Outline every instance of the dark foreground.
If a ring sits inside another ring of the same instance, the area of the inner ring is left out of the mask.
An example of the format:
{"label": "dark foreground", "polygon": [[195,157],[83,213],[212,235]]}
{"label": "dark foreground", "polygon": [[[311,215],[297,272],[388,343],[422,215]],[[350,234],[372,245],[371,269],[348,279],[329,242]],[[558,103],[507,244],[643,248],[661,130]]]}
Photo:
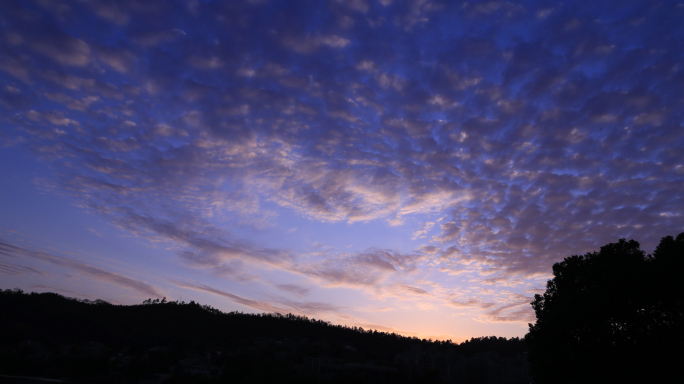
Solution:
{"label": "dark foreground", "polygon": [[119,306],[100,301],[81,301],[50,293],[40,294],[6,290],[0,293],[0,382],[5,383],[258,383],[499,383],[510,384],[530,382],[525,340],[492,337],[474,338],[461,344],[403,337],[399,335],[334,325],[318,320],[293,315],[224,313],[208,306],[191,303],[148,301],[143,305]]}

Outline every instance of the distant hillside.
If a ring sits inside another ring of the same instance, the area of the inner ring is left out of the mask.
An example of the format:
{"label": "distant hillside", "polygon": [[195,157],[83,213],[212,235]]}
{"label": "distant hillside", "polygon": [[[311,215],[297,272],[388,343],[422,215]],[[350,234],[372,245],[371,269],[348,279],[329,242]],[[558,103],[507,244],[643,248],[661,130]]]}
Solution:
{"label": "distant hillside", "polygon": [[67,298],[55,293],[28,293],[6,290],[0,293],[0,375],[41,377],[80,382],[124,383],[181,382],[213,383],[224,382],[349,382],[464,382],[473,383],[486,382],[492,363],[507,367],[510,378],[507,383],[523,382],[527,379],[526,346],[524,340],[492,337],[474,338],[459,345],[448,342],[431,341],[353,327],[333,325],[326,322],[295,315],[227,313],[193,302],[146,300],[144,304],[128,306],[113,305],[100,300],[88,301]]}

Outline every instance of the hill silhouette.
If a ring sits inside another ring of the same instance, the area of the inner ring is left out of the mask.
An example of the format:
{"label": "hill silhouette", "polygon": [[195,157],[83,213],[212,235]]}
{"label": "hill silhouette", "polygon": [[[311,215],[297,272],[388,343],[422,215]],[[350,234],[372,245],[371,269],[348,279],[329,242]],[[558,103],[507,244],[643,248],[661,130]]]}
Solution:
{"label": "hill silhouette", "polygon": [[529,382],[525,340],[517,338],[489,337],[473,338],[461,344],[421,339],[354,327],[342,326],[298,315],[228,313],[197,303],[147,299],[140,305],[113,305],[101,300],[90,301],[67,298],[55,293],[25,293],[20,290],[0,290],[0,374],[6,382],[31,382],[16,377],[51,378],[67,382],[136,383],[219,383],[296,382],[300,383],[375,382],[419,383],[444,382],[484,383],[496,376],[499,383]]}

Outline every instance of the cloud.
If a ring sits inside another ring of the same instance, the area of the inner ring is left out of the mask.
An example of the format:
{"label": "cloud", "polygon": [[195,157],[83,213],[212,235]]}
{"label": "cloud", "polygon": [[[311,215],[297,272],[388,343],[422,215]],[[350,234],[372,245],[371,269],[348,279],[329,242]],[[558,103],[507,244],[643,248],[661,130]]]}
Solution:
{"label": "cloud", "polygon": [[[323,253],[326,258],[316,262],[309,261],[305,262],[300,261],[293,265],[289,270],[333,287],[350,287],[375,290],[381,290],[385,287],[391,287],[394,277],[404,276],[416,270],[418,263],[424,258],[423,254],[416,253],[406,254],[392,250],[371,248],[363,252],[352,254],[346,254],[330,252]],[[419,288],[412,287],[403,289],[415,294],[419,292]]]}
{"label": "cloud", "polygon": [[87,297],[85,298],[92,297],[81,292],[63,288],[58,286],[41,284],[36,284],[29,287],[30,289],[34,290],[50,292],[56,292],[61,293],[70,297]]}
{"label": "cloud", "polygon": [[310,289],[302,287],[298,285],[292,284],[277,284],[277,288],[279,289],[296,295],[302,297],[306,296],[309,293]]}
{"label": "cloud", "polygon": [[80,39],[73,38],[64,34],[58,33],[56,34],[50,33],[41,38],[32,41],[31,46],[34,50],[44,55],[61,64],[73,66],[85,66],[91,61],[91,49],[87,43]]}
{"label": "cloud", "polygon": [[[294,275],[328,287],[360,289],[374,300],[426,297],[438,304],[482,312],[481,321],[523,321],[525,305],[472,292],[453,302],[446,286],[453,283],[521,292],[542,283],[554,262],[573,254],[581,254],[623,237],[639,239],[649,251],[661,236],[683,226],[681,187],[684,175],[679,147],[684,147],[679,106],[684,75],[678,50],[680,7],[631,3],[560,7],[550,2],[510,4],[498,1],[462,4],[428,1],[327,3],[315,9],[298,4],[267,4],[232,1],[167,5],[133,2],[76,4],[20,7],[0,1],[3,48],[0,52],[2,139],[48,163],[53,174],[36,181],[51,193],[64,195],[128,233],[172,250],[186,267],[244,284],[264,281],[265,270]],[[350,251],[310,249],[291,245],[342,241],[354,244]],[[275,281],[271,285],[300,298],[310,289]],[[9,263],[4,273],[34,273]],[[425,274],[436,286],[416,283],[416,274]],[[320,228],[331,228],[335,235],[323,241]],[[296,306],[273,301],[280,310]]]}
{"label": "cloud", "polygon": [[281,308],[276,307],[270,304],[245,298],[225,291],[202,284],[195,284],[182,281],[173,281],[178,287],[211,293],[217,295],[224,297],[238,304],[254,309],[271,313],[278,312],[283,312]]}
{"label": "cloud", "polygon": [[418,295],[429,295],[429,292],[428,292],[423,289],[416,287],[406,285],[401,287],[403,290],[411,294]]}
{"label": "cloud", "polygon": [[281,298],[276,300],[280,304],[284,305],[289,313],[290,312],[312,316],[310,315],[315,315],[319,316],[323,314],[337,314],[342,309],[339,306],[324,302],[316,302],[312,301],[306,302],[299,302]]}
{"label": "cloud", "polygon": [[299,302],[281,298],[273,300],[276,303],[282,305],[280,306],[264,301],[260,301],[249,299],[215,288],[202,284],[195,284],[182,281],[172,281],[178,286],[184,288],[211,293],[217,295],[224,297],[238,304],[254,309],[271,313],[291,313],[307,315],[339,311],[339,307],[327,303],[317,302]]}
{"label": "cloud", "polygon": [[202,69],[217,69],[223,67],[224,63],[220,58],[216,57],[207,57],[191,56],[188,60],[189,64],[197,68]]}
{"label": "cloud", "polygon": [[129,51],[110,47],[100,46],[97,51],[99,60],[111,68],[121,73],[130,73],[134,68],[137,57]]}
{"label": "cloud", "polygon": [[29,72],[29,67],[19,59],[14,58],[10,57],[2,57],[0,60],[0,69],[6,72],[25,83],[32,84],[31,76]]}
{"label": "cloud", "polygon": [[498,306],[488,311],[483,316],[479,317],[481,321],[492,322],[510,322],[533,323],[535,319],[534,313],[530,305],[532,301],[533,297],[521,297],[518,301]]}
{"label": "cloud", "polygon": [[367,287],[375,286],[382,278],[381,274],[376,271],[369,273],[366,270],[361,273],[357,270],[352,270],[342,265],[336,265],[332,262],[326,262],[316,265],[309,265],[300,267],[299,271],[306,276],[319,279],[331,286]]}
{"label": "cloud", "polygon": [[[0,240],[0,254],[12,258],[18,258],[27,257],[35,260],[69,268],[78,272],[89,276],[97,280],[106,282],[137,291],[142,294],[153,297],[157,297],[161,296],[154,287],[144,282],[134,280],[125,276],[69,258],[31,250],[8,243],[4,240]],[[34,271],[31,267],[29,270]]]}
{"label": "cloud", "polygon": [[450,300],[449,303],[451,305],[458,308],[467,308],[474,307],[478,308],[487,309],[492,307],[497,304],[490,302],[483,302],[479,299],[472,298],[464,301],[454,300]]}
{"label": "cloud", "polygon": [[17,264],[3,261],[0,261],[0,273],[3,273],[7,275],[14,276],[20,276],[28,274],[35,274],[45,276],[46,274],[32,267]]}
{"label": "cloud", "polygon": [[[90,110],[90,104],[96,103],[100,101],[100,98],[97,96],[91,96],[85,97],[79,100],[70,97],[64,94],[56,93],[47,93],[46,91],[45,96],[49,99],[61,103],[69,109],[78,111],[83,112]],[[54,122],[54,120],[51,120],[52,123],[58,125],[65,125],[64,123]],[[71,119],[67,120],[71,122]]]}
{"label": "cloud", "polygon": [[174,40],[182,36],[186,35],[186,33],[180,29],[174,28],[167,30],[157,30],[147,31],[135,34],[132,39],[135,42],[143,46],[154,46],[163,43],[169,42]]}
{"label": "cloud", "polygon": [[329,47],[335,49],[341,49],[346,47],[350,42],[350,40],[336,35],[329,35],[327,36],[318,36],[314,37],[304,36],[288,36],[283,39],[283,44],[287,47],[299,53],[306,54],[311,53],[321,47]]}
{"label": "cloud", "polygon": [[118,2],[116,3],[112,3],[104,1],[94,1],[89,4],[92,8],[95,14],[104,19],[110,22],[112,22],[118,25],[124,25],[128,23],[130,19],[130,15],[124,10],[122,4]]}

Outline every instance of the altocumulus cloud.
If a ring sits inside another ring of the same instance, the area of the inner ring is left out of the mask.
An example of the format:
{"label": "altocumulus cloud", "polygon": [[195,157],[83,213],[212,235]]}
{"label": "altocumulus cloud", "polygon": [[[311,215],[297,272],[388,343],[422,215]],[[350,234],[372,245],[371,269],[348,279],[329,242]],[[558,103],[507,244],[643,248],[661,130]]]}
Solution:
{"label": "altocumulus cloud", "polygon": [[[353,289],[371,300],[398,300],[408,305],[422,302],[471,312],[479,321],[524,323],[530,320],[530,290],[542,286],[554,261],[624,237],[639,239],[649,251],[661,237],[684,229],[683,91],[684,87],[684,6],[675,2],[602,2],[598,4],[544,2],[330,1],[311,8],[304,2],[128,2],[3,1],[0,5],[0,67],[2,144],[27,148],[55,170],[53,176],[35,180],[43,190],[71,197],[80,206],[135,236],[167,244],[187,267],[240,283],[280,288],[283,294],[301,297],[320,289]],[[385,232],[406,227],[415,247],[402,250],[379,234],[367,250],[327,249],[259,241],[249,233],[264,231],[286,233],[279,223],[286,217],[320,225],[376,223]],[[174,280],[177,287],[211,293],[257,310],[295,310],[299,312],[341,312],[350,304],[250,299],[211,286]],[[64,266],[153,296],[155,287],[83,263],[2,243],[4,258],[21,256]],[[3,273],[40,275],[37,269],[3,262]],[[276,271],[296,280],[276,280]]]}

